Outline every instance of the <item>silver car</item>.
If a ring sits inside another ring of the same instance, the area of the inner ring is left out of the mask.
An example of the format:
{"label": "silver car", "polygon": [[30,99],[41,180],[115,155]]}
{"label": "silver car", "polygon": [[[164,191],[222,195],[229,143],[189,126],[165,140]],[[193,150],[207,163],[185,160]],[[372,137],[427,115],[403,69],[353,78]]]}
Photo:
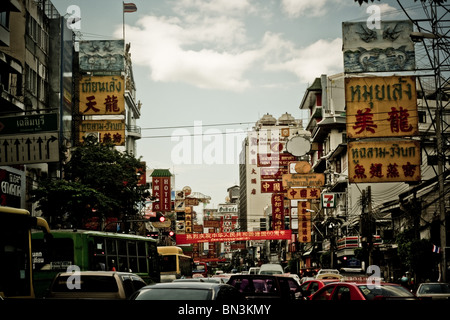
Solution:
{"label": "silver car", "polygon": [[418,288],[416,294],[417,297],[421,299],[431,299],[435,300],[450,299],[450,284],[446,283],[438,282],[431,282],[427,283],[421,283]]}

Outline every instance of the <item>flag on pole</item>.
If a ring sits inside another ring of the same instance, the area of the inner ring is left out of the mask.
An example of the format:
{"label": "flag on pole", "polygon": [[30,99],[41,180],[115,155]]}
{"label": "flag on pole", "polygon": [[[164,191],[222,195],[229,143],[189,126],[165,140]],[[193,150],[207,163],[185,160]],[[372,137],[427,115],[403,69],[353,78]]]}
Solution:
{"label": "flag on pole", "polygon": [[434,254],[435,253],[440,253],[440,247],[439,247],[435,245],[434,244],[432,249]]}
{"label": "flag on pole", "polygon": [[135,4],[133,3],[123,3],[123,11],[126,13],[136,12],[137,10],[137,8]]}

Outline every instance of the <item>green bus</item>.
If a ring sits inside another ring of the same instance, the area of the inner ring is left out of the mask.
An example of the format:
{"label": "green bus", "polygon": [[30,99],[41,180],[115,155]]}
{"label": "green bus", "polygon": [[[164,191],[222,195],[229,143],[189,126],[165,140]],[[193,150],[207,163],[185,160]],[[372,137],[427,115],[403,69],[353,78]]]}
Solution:
{"label": "green bus", "polygon": [[58,272],[66,272],[69,267],[77,266],[80,271],[119,271],[132,272],[139,275],[148,283],[160,282],[159,260],[157,248],[157,240],[147,237],[135,235],[85,230],[52,230],[52,239],[50,244],[44,244],[44,234],[40,232],[32,234],[32,253],[34,284],[37,297],[43,297],[51,282]]}

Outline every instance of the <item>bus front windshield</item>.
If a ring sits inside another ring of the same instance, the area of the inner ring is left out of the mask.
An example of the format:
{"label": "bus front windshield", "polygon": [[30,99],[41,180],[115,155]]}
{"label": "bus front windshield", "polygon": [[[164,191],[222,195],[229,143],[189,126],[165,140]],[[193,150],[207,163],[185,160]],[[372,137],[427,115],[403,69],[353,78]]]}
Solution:
{"label": "bus front windshield", "polygon": [[29,245],[30,239],[28,224],[20,220],[27,218],[16,215],[4,215],[0,224],[0,293],[6,297],[23,296],[31,296],[31,287],[30,274],[31,270],[30,261],[30,249]]}

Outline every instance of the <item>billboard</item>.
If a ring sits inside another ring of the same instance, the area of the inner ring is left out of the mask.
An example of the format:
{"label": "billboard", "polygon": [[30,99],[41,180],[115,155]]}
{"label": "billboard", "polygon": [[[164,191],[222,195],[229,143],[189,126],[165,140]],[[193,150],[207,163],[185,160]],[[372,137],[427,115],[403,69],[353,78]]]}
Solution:
{"label": "billboard", "polygon": [[396,137],[409,136],[418,135],[418,122],[417,97],[415,81],[415,77],[411,76],[391,76],[389,77],[354,77],[346,78],[345,83],[345,88],[347,135],[350,138]]}
{"label": "billboard", "polygon": [[80,114],[85,115],[121,115],[125,113],[124,89],[125,89],[123,76],[85,76],[80,79],[79,90],[80,97],[79,110]]}
{"label": "billboard", "polygon": [[421,179],[421,155],[420,142],[407,140],[384,140],[386,141],[349,142],[348,145],[348,175],[350,183],[365,183],[388,182],[419,182]]}
{"label": "billboard", "polygon": [[412,21],[407,20],[405,21],[380,21],[380,28],[373,28],[369,29],[366,21],[362,22],[343,22],[342,29],[343,37],[344,72],[349,73],[373,72],[394,71],[411,71],[415,70],[415,57],[414,44],[410,37],[411,32],[413,32],[413,25]]}
{"label": "billboard", "polygon": [[79,46],[79,62],[81,71],[109,71],[119,72],[124,71],[124,40],[91,40],[89,41],[80,41]]}

